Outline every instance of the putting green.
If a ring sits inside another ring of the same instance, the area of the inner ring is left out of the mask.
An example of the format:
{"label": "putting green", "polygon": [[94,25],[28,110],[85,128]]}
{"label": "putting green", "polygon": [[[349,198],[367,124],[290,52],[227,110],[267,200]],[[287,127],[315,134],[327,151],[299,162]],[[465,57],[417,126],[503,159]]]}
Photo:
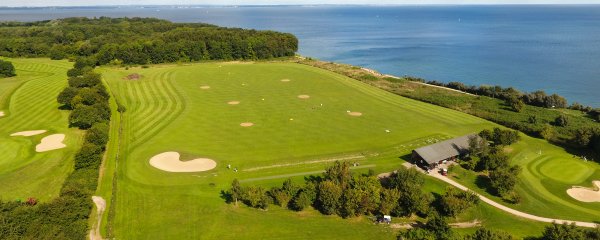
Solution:
{"label": "putting green", "polygon": [[[79,147],[81,134],[78,130],[69,129],[67,120],[68,112],[59,110],[56,101],[56,96],[67,84],[66,70],[73,64],[66,61],[53,61],[45,59],[11,59],[17,71],[17,77],[0,79],[0,111],[4,111],[6,116],[0,118],[0,198],[6,200],[23,199],[34,197],[42,201],[46,201],[57,196],[64,180],[72,168],[72,158]],[[55,133],[67,134],[65,140],[66,148],[40,153],[35,153],[35,147],[44,137]],[[21,135],[12,137],[9,135],[17,132],[44,129],[49,131],[39,135],[26,137]]]}
{"label": "putting green", "polygon": [[537,160],[545,162],[540,166],[540,171],[545,176],[554,180],[569,184],[575,184],[580,183],[584,181],[590,176],[594,173],[594,169],[589,167],[581,161],[570,161],[567,159],[561,158],[541,159],[541,158]]}

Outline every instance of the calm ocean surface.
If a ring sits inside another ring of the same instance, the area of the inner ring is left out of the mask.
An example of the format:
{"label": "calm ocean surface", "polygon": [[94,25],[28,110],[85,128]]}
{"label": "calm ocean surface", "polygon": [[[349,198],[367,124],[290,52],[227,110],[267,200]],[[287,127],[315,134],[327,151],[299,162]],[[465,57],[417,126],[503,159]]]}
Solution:
{"label": "calm ocean surface", "polygon": [[400,76],[409,75],[447,82],[456,81],[477,85],[481,84],[511,86],[528,91],[539,89],[562,95],[573,101],[600,108],[600,5],[594,6],[354,6],[293,6],[261,7],[135,7],[0,9],[0,21],[14,20],[28,21],[61,18],[74,16],[149,17],[163,18],[177,22],[205,22],[223,26],[275,30],[293,33],[300,38],[300,54],[326,60],[348,63],[375,69],[381,72]]}

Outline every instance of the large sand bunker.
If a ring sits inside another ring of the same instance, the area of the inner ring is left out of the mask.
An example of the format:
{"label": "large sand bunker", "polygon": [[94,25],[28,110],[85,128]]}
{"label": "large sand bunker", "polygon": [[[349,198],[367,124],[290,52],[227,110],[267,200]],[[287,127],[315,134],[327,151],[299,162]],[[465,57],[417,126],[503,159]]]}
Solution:
{"label": "large sand bunker", "polygon": [[308,95],[298,95],[298,98],[303,99],[307,99],[311,97]]}
{"label": "large sand bunker", "polygon": [[348,112],[348,115],[353,116],[362,116],[362,113],[360,112]]}
{"label": "large sand bunker", "polygon": [[0,117],[3,117],[5,115],[3,111],[0,111]]}
{"label": "large sand bunker", "polygon": [[236,105],[240,103],[240,101],[229,101],[228,104],[231,105]]}
{"label": "large sand bunker", "polygon": [[245,123],[241,123],[240,126],[245,127],[250,127],[254,125],[253,123],[249,122],[243,122]]}
{"label": "large sand bunker", "polygon": [[205,89],[210,89],[210,86],[208,86],[204,85],[206,86],[201,86],[200,89],[207,90]]}
{"label": "large sand bunker", "polygon": [[214,160],[205,158],[199,158],[191,160],[185,161],[180,161],[180,154],[177,152],[165,152],[160,154],[156,155],[150,159],[150,165],[161,170],[171,172],[196,172],[207,171],[212,169],[216,167],[216,163]]}
{"label": "large sand bunker", "polygon": [[44,152],[58,149],[66,147],[67,146],[61,142],[64,140],[65,136],[64,134],[54,134],[45,137],[42,139],[40,144],[36,145],[36,152]]}
{"label": "large sand bunker", "polygon": [[574,198],[575,199],[582,202],[600,202],[600,181],[592,181],[593,185],[597,187],[594,189],[583,187],[575,186],[567,190],[567,194]]}
{"label": "large sand bunker", "polygon": [[30,130],[32,131],[27,131],[17,132],[10,135],[11,136],[32,136],[41,134],[46,132],[46,130]]}

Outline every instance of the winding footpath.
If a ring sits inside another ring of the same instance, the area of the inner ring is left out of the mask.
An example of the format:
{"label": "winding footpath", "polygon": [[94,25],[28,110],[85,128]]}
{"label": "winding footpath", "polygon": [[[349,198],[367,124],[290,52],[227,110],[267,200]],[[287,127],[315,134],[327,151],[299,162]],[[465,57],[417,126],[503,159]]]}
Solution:
{"label": "winding footpath", "polygon": [[[542,217],[526,213],[507,207],[492,200],[484,196],[473,191],[449,178],[440,174],[436,171],[431,171],[428,175],[443,181],[464,191],[469,191],[473,192],[484,202],[490,205],[508,213],[524,218],[536,221],[543,222],[551,223],[555,222],[560,224],[565,223],[570,224],[574,223],[576,226],[594,228],[599,225],[596,223],[590,222],[570,221],[572,220],[555,219]],[[405,163],[404,166],[409,168],[415,166],[409,163]]]}

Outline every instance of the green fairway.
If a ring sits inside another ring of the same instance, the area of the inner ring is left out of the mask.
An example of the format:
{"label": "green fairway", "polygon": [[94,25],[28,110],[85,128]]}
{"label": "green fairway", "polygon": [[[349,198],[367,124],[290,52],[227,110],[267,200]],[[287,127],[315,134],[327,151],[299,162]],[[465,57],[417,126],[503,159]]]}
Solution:
{"label": "green fairway", "polygon": [[[365,218],[345,220],[332,216],[323,216],[312,211],[298,213],[273,207],[268,212],[225,204],[219,192],[227,188],[235,177],[245,184],[273,186],[290,177],[300,182],[304,175],[317,174],[335,159],[360,163],[356,171],[366,171],[369,167],[383,173],[398,168],[403,161],[399,156],[406,156],[412,149],[440,140],[475,132],[497,125],[463,113],[404,98],[327,71],[291,63],[208,63],[188,65],[163,65],[125,70],[120,68],[100,68],[116,100],[127,109],[123,116],[114,211],[114,217],[109,217],[109,233],[124,239],[155,238],[213,238],[217,236],[224,239],[243,238],[318,238],[373,239],[392,238],[395,233],[391,229],[369,224]],[[218,167],[207,172],[185,173],[170,173],[155,168],[148,163],[152,156],[168,151],[178,151],[184,160],[202,157],[215,160]],[[487,206],[481,206],[465,217],[465,221],[476,218],[491,226],[501,222],[516,224],[496,227],[508,231],[518,225],[520,230],[511,231],[521,236],[541,231],[541,224],[519,219]],[[102,184],[100,194],[110,195],[108,184]],[[139,80],[126,80],[127,76],[136,73],[142,76]],[[362,116],[350,116],[347,111],[360,112]],[[236,172],[226,168],[228,164],[240,170]],[[254,123],[251,127],[239,126],[245,122]],[[227,103],[232,101],[240,101],[236,106]],[[526,137],[523,142],[536,141]],[[298,95],[309,95],[302,100]]]}
{"label": "green fairway", "polygon": [[[24,199],[32,197],[45,201],[56,197],[65,178],[72,169],[72,158],[76,150],[79,149],[81,133],[77,130],[69,129],[67,119],[69,113],[58,110],[57,95],[67,83],[66,72],[72,63],[65,61],[53,61],[45,59],[10,59],[17,70],[17,77],[0,79],[0,111],[4,111],[6,116],[0,118],[0,198],[4,200]],[[65,143],[68,147],[41,153],[36,153],[35,147],[43,137],[56,133],[66,134]],[[13,133],[31,130],[48,130],[42,134],[28,137],[20,136],[9,136]]]}

